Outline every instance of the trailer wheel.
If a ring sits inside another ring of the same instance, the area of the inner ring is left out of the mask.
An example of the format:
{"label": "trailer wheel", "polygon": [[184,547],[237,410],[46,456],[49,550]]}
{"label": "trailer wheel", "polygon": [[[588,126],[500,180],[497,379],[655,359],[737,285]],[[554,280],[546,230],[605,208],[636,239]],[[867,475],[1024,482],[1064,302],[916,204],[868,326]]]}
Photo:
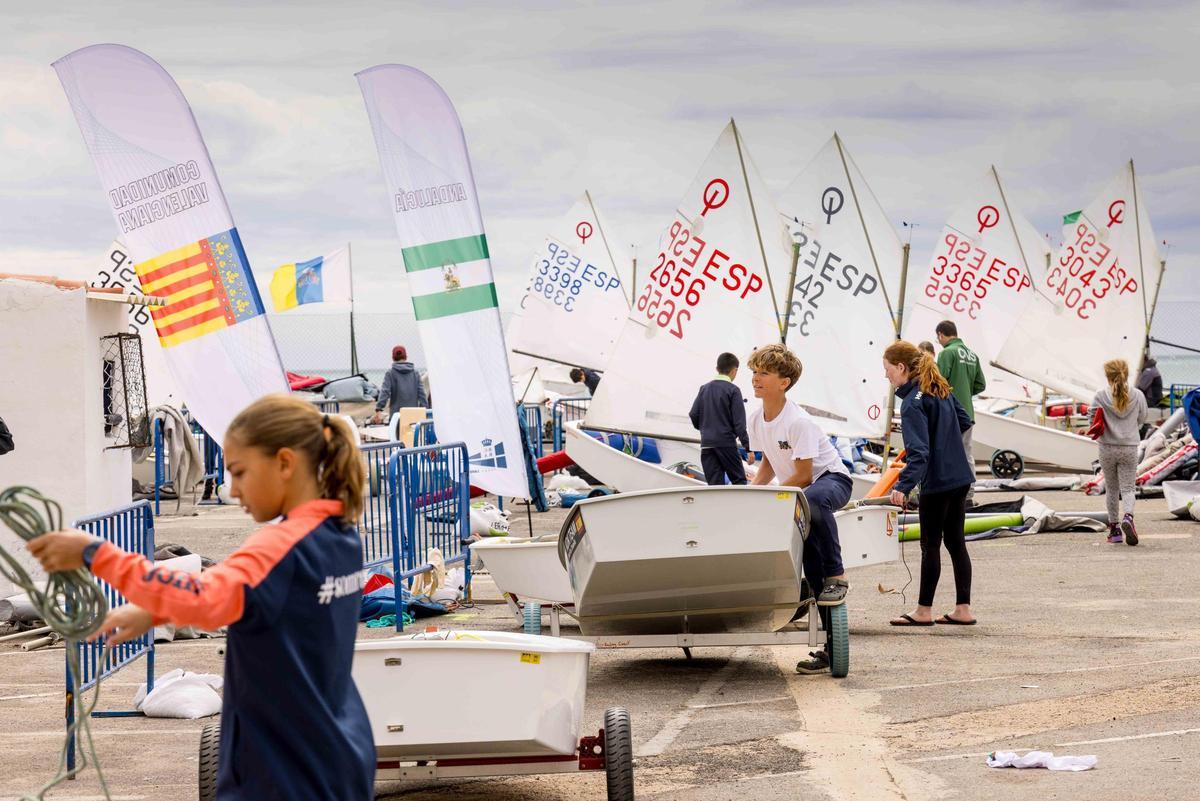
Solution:
{"label": "trailer wheel", "polygon": [[634,801],[633,754],[631,724],[628,711],[621,707],[612,707],[605,712],[604,723],[604,748],[607,785],[607,798],[611,801]]}
{"label": "trailer wheel", "polygon": [[526,600],[523,612],[523,629],[526,634],[535,635],[540,635],[542,630],[542,625],[541,608],[539,603]]}
{"label": "trailer wheel", "polygon": [[1015,480],[1023,474],[1024,468],[1023,459],[1019,453],[1013,450],[1002,449],[994,452],[990,461],[990,471],[995,478]]}
{"label": "trailer wheel", "polygon": [[845,603],[830,607],[830,663],[831,675],[835,678],[845,678],[849,672],[850,656],[848,621],[848,615]]}
{"label": "trailer wheel", "polygon": [[219,756],[219,745],[221,726],[219,722],[207,723],[203,728],[200,740],[199,757],[198,788],[198,795],[199,801],[215,801],[216,797]]}

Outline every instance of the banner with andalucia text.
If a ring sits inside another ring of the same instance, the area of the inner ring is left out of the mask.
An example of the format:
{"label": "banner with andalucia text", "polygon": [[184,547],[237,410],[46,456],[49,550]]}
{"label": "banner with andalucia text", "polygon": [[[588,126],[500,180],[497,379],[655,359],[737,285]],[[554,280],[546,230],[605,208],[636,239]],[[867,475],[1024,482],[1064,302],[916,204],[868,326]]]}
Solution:
{"label": "banner with andalucia text", "polygon": [[248,404],[267,393],[288,391],[288,386],[249,263],[189,104],[170,75],[148,55],[122,45],[103,44],[78,50],[53,63],[99,175],[120,236],[136,263],[136,272],[144,294],[165,297],[168,303],[151,311],[154,325],[177,390],[196,420],[220,442],[231,419]]}
{"label": "banner with andalucia text", "polygon": [[428,365],[436,431],[440,442],[465,441],[470,457],[471,483],[495,494],[528,498],[529,492],[492,269],[464,133],[453,105],[439,85],[421,71],[401,65],[380,65],[357,74],[378,149],[391,208],[394,215],[418,327]]}

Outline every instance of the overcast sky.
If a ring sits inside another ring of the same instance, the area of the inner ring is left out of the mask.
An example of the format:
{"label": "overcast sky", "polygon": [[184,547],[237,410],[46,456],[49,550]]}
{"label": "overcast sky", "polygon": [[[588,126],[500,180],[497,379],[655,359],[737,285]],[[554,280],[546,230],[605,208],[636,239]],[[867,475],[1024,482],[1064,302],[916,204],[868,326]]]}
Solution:
{"label": "overcast sky", "polygon": [[355,72],[378,63],[407,63],[430,73],[453,98],[467,134],[503,307],[519,301],[532,251],[581,190],[589,189],[614,230],[608,235],[648,256],[686,186],[731,115],[735,118],[771,189],[781,191],[837,129],[902,235],[901,221],[916,222],[912,262],[923,272],[935,236],[968,184],[994,162],[1015,204],[1042,231],[1057,237],[1061,215],[1086,205],[1126,160],[1133,157],[1158,238],[1170,243],[1164,298],[1200,295],[1200,80],[1200,4],[1183,2],[939,3],[626,3],[361,2],[269,4],[248,2],[43,4],[23,15],[0,9],[6,35],[0,70],[0,271],[86,274],[117,232],[51,62],[76,48],[99,42],[119,42],[147,52],[173,75],[192,104],[253,266],[261,276],[282,263],[312,258],[350,241],[354,246],[357,294],[364,309],[409,311],[399,249]]}

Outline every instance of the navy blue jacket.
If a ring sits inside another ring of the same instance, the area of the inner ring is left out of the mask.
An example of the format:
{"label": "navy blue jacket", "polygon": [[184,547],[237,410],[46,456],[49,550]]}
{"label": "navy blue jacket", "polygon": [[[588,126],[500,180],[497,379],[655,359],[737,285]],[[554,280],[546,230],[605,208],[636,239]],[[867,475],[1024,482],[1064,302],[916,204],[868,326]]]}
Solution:
{"label": "navy blue jacket", "polygon": [[295,508],[280,522],[258,530],[221,563],[197,575],[157,567],[143,558],[105,543],[95,554],[91,569],[160,620],[213,628],[228,625],[216,797],[224,801],[368,801],[374,797],[376,755],[369,719],[351,673],[364,576],[361,543],[354,527],[343,522],[341,501],[316,499]]}
{"label": "navy blue jacket", "polygon": [[601,377],[599,373],[585,368],[583,368],[583,382],[592,396],[595,396]]}
{"label": "navy blue jacket", "polygon": [[746,450],[750,449],[746,423],[745,402],[739,388],[730,380],[719,378],[706,383],[701,387],[689,413],[693,426],[701,432],[701,447],[737,447],[739,441]]}
{"label": "navy blue jacket", "polygon": [[973,423],[952,393],[946,398],[938,398],[921,392],[914,381],[910,381],[896,390],[896,395],[901,398],[901,417],[906,466],[901,473],[895,488],[906,495],[919,485],[923,493],[937,493],[955,489],[974,483],[975,476],[973,467],[967,456],[961,434],[972,427]]}

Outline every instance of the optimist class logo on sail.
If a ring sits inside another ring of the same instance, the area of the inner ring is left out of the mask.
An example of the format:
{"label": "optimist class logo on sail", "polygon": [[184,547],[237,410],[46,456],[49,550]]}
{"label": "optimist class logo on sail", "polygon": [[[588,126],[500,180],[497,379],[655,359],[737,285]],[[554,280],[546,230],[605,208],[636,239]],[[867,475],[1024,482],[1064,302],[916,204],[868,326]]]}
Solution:
{"label": "optimist class logo on sail", "polygon": [[[636,301],[636,310],[677,338],[684,339],[684,324],[692,318],[692,312],[710,292],[723,290],[737,295],[741,300],[761,290],[765,283],[763,278],[716,244],[699,237],[695,230],[702,227],[699,220],[693,222],[679,215],[669,228],[669,242],[658,255],[644,292]],[[707,182],[701,198],[701,221],[727,204],[731,192],[728,182],[719,176]]]}

